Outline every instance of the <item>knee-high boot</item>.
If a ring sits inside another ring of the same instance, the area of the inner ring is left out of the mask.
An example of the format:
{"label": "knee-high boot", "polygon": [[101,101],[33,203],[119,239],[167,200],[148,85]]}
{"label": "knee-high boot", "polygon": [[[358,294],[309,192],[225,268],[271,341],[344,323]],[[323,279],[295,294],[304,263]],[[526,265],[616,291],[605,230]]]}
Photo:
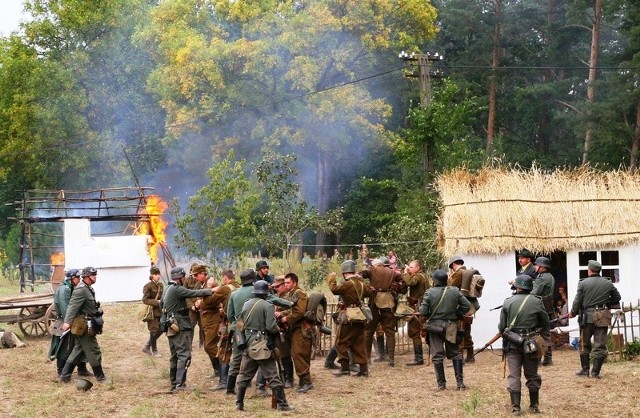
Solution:
{"label": "knee-high boot", "polygon": [[244,398],[246,393],[247,387],[241,386],[240,388],[240,385],[237,389],[236,408],[237,410],[242,411],[244,410]]}
{"label": "knee-high boot", "polygon": [[[227,381],[226,390],[226,394],[236,394],[236,385],[237,375],[229,375]],[[245,390],[246,392],[246,387]]]}
{"label": "knee-high boot", "polygon": [[463,363],[462,359],[456,359],[458,360],[453,360],[453,366],[458,390],[462,390],[466,389],[466,387],[463,380]]}
{"label": "knee-high boot", "polygon": [[326,360],[325,358],[324,368],[329,369],[335,369],[339,368],[335,365],[335,359],[336,361],[338,355],[337,350],[334,345],[332,346],[327,355]]}
{"label": "knee-high boot", "polygon": [[384,335],[376,335],[376,342],[377,358],[372,361],[377,362],[387,361],[387,356],[385,352],[385,344]]}
{"label": "knee-high boot", "polygon": [[414,341],[413,345],[414,349],[414,361],[409,363],[406,363],[407,366],[414,366],[423,365],[424,363],[423,350],[422,341],[418,342]]}
{"label": "knee-high boot", "polygon": [[583,353],[585,354],[580,354],[581,369],[580,371],[576,373],[576,375],[581,376],[589,376],[590,361],[590,357],[588,353]]}
{"label": "knee-high boot", "polygon": [[521,404],[521,392],[510,392],[511,408],[512,415],[514,415],[519,416],[521,411],[520,402]]}
{"label": "knee-high boot", "polygon": [[60,378],[59,381],[63,383],[67,383],[71,381],[71,377],[75,368],[75,364],[72,362],[66,361],[62,370],[60,374]]}
{"label": "knee-high boot", "polygon": [[293,361],[291,357],[285,357],[281,359],[283,367],[284,377],[284,381],[283,383],[285,388],[293,388],[294,372],[294,366]]}
{"label": "knee-high boot", "polygon": [[294,409],[292,406],[288,405],[286,398],[284,389],[281,385],[272,389],[275,392],[276,396],[277,406],[277,410],[282,411],[290,411]]}
{"label": "knee-high boot", "polygon": [[540,413],[539,406],[539,392],[537,391],[530,391],[529,394],[530,400],[530,404],[529,411],[533,413]]}
{"label": "knee-high boot", "polygon": [[442,363],[434,363],[434,369],[436,374],[438,389],[441,390],[445,390],[446,388],[446,381],[444,368],[444,364]]}

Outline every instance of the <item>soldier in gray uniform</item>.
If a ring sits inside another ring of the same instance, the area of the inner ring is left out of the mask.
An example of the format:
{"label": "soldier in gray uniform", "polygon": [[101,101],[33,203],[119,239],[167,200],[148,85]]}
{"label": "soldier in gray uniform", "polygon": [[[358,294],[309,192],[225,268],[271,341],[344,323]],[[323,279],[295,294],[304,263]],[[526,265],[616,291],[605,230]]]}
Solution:
{"label": "soldier in gray uniform", "polygon": [[171,281],[169,281],[168,286],[163,295],[163,308],[169,317],[173,317],[179,329],[177,332],[170,329],[167,333],[170,351],[170,369],[171,391],[178,391],[186,389],[186,382],[187,370],[191,362],[191,349],[193,337],[193,326],[190,318],[186,300],[188,298],[208,296],[212,295],[212,289],[208,288],[197,290],[188,289],[183,286],[183,281],[186,275],[184,268],[180,267],[176,267],[171,270]]}
{"label": "soldier in gray uniform", "polygon": [[[530,294],[540,297],[550,320],[555,319],[555,303],[554,299],[555,281],[553,275],[549,272],[551,265],[549,258],[545,257],[537,257],[535,263],[536,276],[533,282],[533,288]],[[552,348],[550,332],[542,331],[540,335],[544,338],[547,349],[544,358],[542,362],[542,366],[548,366],[553,364],[552,359]]]}
{"label": "soldier in gray uniform", "polygon": [[[504,301],[498,326],[499,333],[503,333],[507,328],[512,332],[524,338],[531,338],[535,336],[538,329],[549,331],[549,319],[541,299],[530,294],[533,287],[532,278],[528,275],[523,274],[517,276],[513,284],[516,293]],[[539,413],[539,392],[542,380],[538,370],[538,364],[539,360],[534,353],[526,353],[523,344],[516,344],[503,337],[503,348],[509,370],[507,390],[510,394],[512,414],[520,416],[521,388],[521,372],[523,368],[530,399],[530,412]]]}
{"label": "soldier in gray uniform", "polygon": [[[254,285],[253,293],[254,297],[245,303],[240,314],[244,324],[244,331],[235,331],[244,333],[248,347],[244,351],[242,359],[241,371],[237,381],[237,395],[236,406],[237,410],[244,410],[244,399],[247,387],[260,367],[271,388],[275,394],[278,411],[289,411],[294,409],[287,402],[284,389],[272,351],[275,346],[274,339],[280,331],[275,318],[275,308],[273,304],[266,301],[269,290],[269,284],[263,280],[257,280]],[[254,353],[252,349],[255,341],[266,341],[266,352]]]}
{"label": "soldier in gray uniform", "polygon": [[428,319],[426,324],[441,327],[443,332],[428,332],[429,345],[437,380],[439,390],[446,390],[446,382],[444,370],[444,358],[452,359],[458,390],[462,390],[466,388],[463,381],[463,365],[462,356],[456,340],[457,328],[457,319],[467,313],[471,307],[470,303],[455,286],[447,286],[448,274],[442,270],[436,270],[432,275],[434,287],[427,290],[424,295],[420,308],[420,314]]}
{"label": "soldier in gray uniform", "polygon": [[[85,267],[82,272],[82,282],[73,289],[62,327],[63,332],[70,329],[76,338],[75,345],[66,362],[60,375],[60,381],[69,382],[74,368],[85,356],[90,365],[97,380],[101,382],[106,380],[101,364],[101,350],[95,336],[103,331],[94,329],[95,318],[102,318],[102,311],[95,299],[95,292],[91,286],[97,282],[97,270],[92,267]],[[86,326],[79,332],[76,328],[72,329],[72,323],[75,321]],[[87,328],[90,324],[92,329]]]}
{"label": "soldier in gray uniform", "polygon": [[[581,343],[580,352],[581,369],[576,375],[583,376],[589,376],[589,366],[590,354],[592,351],[594,358],[593,367],[591,371],[591,377],[600,378],[600,371],[603,364],[608,355],[608,351],[606,347],[606,338],[611,316],[609,309],[613,305],[619,303],[621,296],[609,278],[600,276],[602,265],[595,260],[589,260],[588,265],[588,277],[579,282],[576,294],[569,317],[572,318],[579,314],[579,321],[581,333],[580,338]],[[591,337],[595,340],[592,350]],[[603,319],[594,319],[594,315]]]}

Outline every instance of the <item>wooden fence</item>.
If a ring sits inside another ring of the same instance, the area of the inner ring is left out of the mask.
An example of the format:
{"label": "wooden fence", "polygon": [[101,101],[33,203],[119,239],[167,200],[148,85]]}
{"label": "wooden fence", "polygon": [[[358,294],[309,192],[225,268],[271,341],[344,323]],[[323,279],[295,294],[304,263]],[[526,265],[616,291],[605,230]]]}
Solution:
{"label": "wooden fence", "polygon": [[624,359],[626,356],[624,350],[627,343],[633,342],[636,338],[640,338],[640,299],[635,304],[631,303],[621,303],[621,309],[613,311],[613,317],[612,326],[610,330],[614,346],[610,349],[614,359]]}

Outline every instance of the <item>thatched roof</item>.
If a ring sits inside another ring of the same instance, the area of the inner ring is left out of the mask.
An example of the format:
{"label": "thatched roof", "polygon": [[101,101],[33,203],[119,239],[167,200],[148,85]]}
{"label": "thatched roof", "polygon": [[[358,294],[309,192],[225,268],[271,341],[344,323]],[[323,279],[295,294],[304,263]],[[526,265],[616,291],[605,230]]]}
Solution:
{"label": "thatched roof", "polygon": [[473,173],[463,168],[440,176],[435,184],[443,203],[438,226],[438,241],[440,249],[446,257],[456,253],[503,253],[525,248],[535,252],[544,252],[609,248],[640,242],[640,176],[624,171],[600,172],[590,169],[560,170],[548,173],[536,168],[529,170],[487,168]]}

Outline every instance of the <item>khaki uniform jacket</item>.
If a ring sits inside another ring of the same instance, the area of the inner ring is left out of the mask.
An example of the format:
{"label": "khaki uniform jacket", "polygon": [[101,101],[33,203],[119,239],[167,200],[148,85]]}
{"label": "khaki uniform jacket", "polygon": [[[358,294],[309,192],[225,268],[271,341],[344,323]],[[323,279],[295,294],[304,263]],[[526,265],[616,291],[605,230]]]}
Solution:
{"label": "khaki uniform jacket", "polygon": [[431,284],[429,279],[426,274],[419,270],[415,275],[411,276],[410,274],[406,273],[402,275],[403,280],[406,282],[409,287],[408,294],[410,297],[415,298],[421,301],[426,290],[430,288]]}
{"label": "khaki uniform jacket", "polygon": [[339,284],[337,282],[335,273],[331,273],[327,278],[327,284],[331,292],[335,295],[341,296],[343,304],[347,306],[352,305],[357,306],[361,305],[365,297],[369,297],[372,293],[368,287],[358,275],[347,276],[344,281]]}
{"label": "khaki uniform jacket", "polygon": [[74,290],[71,295],[64,322],[70,325],[76,316],[83,315],[90,317],[94,317],[98,312],[98,308],[96,307],[96,303],[94,290],[83,282],[81,282]]}
{"label": "khaki uniform jacket", "polygon": [[598,275],[592,275],[579,282],[576,296],[573,302],[571,313],[577,316],[581,311],[587,315],[586,319],[586,323],[593,323],[593,312],[595,306],[608,306],[619,303],[621,295],[611,281],[607,278],[602,277]]}
{"label": "khaki uniform jacket", "polygon": [[163,283],[161,282],[156,283],[151,280],[148,281],[143,288],[143,294],[142,301],[144,304],[154,306],[153,311],[154,317],[159,318],[161,314],[160,303],[163,293]]}
{"label": "khaki uniform jacket", "polygon": [[387,291],[390,287],[393,282],[402,280],[402,276],[400,273],[383,266],[375,266],[368,270],[364,270],[361,272],[361,276],[366,279],[369,279],[370,285],[372,287],[379,291]]}
{"label": "khaki uniform jacket", "polygon": [[289,291],[285,296],[285,299],[289,300],[294,304],[291,310],[286,313],[287,323],[292,329],[300,327],[302,320],[307,308],[308,296],[301,288],[296,285],[296,286]]}

